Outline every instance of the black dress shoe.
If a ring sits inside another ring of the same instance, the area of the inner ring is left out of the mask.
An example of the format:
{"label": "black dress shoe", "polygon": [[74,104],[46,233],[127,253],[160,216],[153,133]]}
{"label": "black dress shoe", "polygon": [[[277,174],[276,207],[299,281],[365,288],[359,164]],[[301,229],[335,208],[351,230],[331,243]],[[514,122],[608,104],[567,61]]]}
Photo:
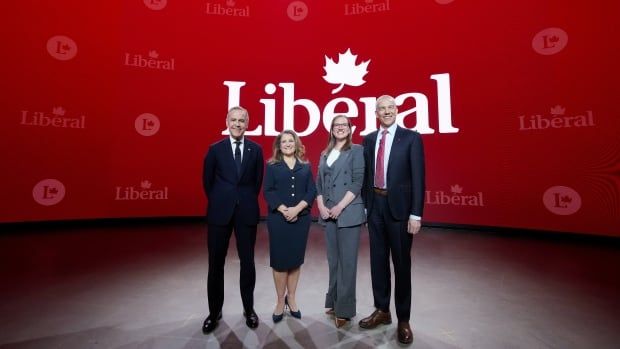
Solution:
{"label": "black dress shoe", "polygon": [[259,320],[257,315],[254,310],[249,310],[251,311],[244,311],[244,316],[246,319],[246,324],[249,328],[253,329],[257,328],[259,324]]}
{"label": "black dress shoe", "polygon": [[202,329],[203,333],[206,334],[211,333],[217,327],[218,323],[218,322],[222,317],[221,313],[220,313],[216,316],[214,316],[210,314],[205,320],[203,324]]}
{"label": "black dress shoe", "polygon": [[298,319],[301,319],[301,311],[298,309],[297,311],[293,311],[288,302],[288,298],[289,297],[285,296],[285,307],[288,307],[291,317],[292,316]]}

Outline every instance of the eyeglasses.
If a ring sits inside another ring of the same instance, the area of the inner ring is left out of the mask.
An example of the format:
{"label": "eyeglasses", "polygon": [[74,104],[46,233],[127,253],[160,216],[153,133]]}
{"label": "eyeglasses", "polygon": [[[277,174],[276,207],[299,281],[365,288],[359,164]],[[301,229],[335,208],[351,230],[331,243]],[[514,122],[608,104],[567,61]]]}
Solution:
{"label": "eyeglasses", "polygon": [[347,123],[335,123],[334,125],[333,123],[333,128],[348,128],[349,126],[349,124]]}

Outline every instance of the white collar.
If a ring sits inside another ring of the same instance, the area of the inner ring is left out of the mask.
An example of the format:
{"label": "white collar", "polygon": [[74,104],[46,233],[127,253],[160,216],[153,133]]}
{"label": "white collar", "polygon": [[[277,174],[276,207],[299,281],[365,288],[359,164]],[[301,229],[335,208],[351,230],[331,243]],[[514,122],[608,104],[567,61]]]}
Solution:
{"label": "white collar", "polygon": [[[235,142],[237,142],[237,140],[231,136],[229,136],[230,141],[233,146],[235,145]],[[244,138],[243,136],[241,140],[238,140],[240,141],[240,145],[243,145],[244,143]]]}
{"label": "white collar", "polygon": [[[388,133],[394,136],[395,132],[397,128],[397,126],[396,121],[395,123],[391,125],[391,126],[387,128]],[[380,126],[378,132],[379,135],[381,135],[381,133],[383,129],[384,128]]]}

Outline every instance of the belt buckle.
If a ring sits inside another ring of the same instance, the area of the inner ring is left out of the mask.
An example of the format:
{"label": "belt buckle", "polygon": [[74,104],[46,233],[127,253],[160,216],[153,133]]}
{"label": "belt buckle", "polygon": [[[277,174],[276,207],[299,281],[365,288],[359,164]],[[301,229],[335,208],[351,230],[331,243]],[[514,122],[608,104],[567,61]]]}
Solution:
{"label": "belt buckle", "polygon": [[377,187],[373,188],[374,192],[379,195],[383,196],[387,196],[387,190],[379,188],[375,188]]}

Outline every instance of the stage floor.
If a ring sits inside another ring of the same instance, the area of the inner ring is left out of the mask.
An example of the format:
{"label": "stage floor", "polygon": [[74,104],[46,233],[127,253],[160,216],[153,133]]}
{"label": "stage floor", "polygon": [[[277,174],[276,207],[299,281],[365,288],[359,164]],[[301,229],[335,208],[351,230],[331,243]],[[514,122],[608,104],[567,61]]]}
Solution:
{"label": "stage floor", "polygon": [[[323,305],[327,282],[327,264],[322,229],[317,223],[312,225],[305,263],[302,268],[297,298],[303,316],[300,321],[289,316],[275,326],[271,320],[275,299],[265,223],[260,223],[256,249],[257,283],[255,293],[255,307],[261,322],[256,331],[245,327],[238,285],[239,265],[233,239],[227,256],[223,318],[214,333],[204,336],[200,327],[207,313],[206,282],[208,263],[204,222],[172,220],[152,222],[127,222],[12,226],[0,235],[0,267],[2,278],[0,289],[0,348],[331,348],[385,348],[400,347],[395,335],[396,323],[371,330],[361,330],[356,323],[374,310],[370,280],[368,234],[364,227],[360,245],[357,291],[358,314],[349,326],[337,330],[324,311]],[[413,305],[411,322],[415,338],[412,348],[618,348],[620,341],[620,247],[618,239],[492,232],[425,227],[414,239],[412,254]]]}

